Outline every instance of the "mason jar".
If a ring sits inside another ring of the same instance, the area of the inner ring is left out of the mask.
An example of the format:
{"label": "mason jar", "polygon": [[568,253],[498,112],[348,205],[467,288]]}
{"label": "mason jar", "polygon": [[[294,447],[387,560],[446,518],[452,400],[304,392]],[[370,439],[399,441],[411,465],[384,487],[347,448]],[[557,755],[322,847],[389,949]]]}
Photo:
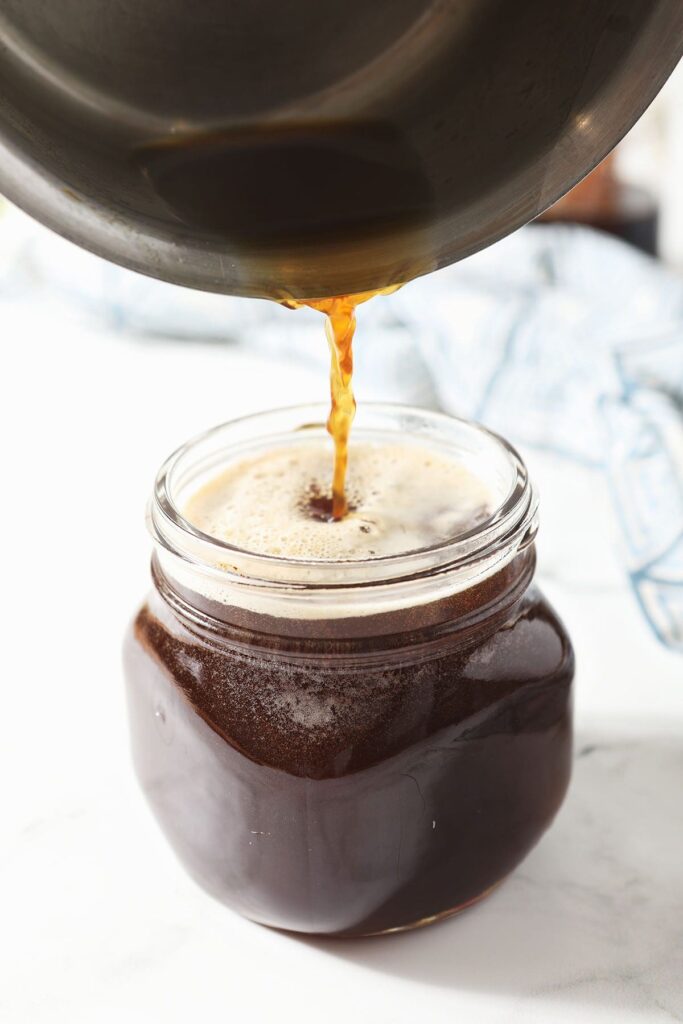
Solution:
{"label": "mason jar", "polygon": [[191,440],[168,459],[159,472],[147,515],[153,543],[151,593],[130,627],[124,648],[133,755],[137,776],[156,818],[185,868],[207,892],[250,919],[278,928],[327,935],[368,935],[416,927],[457,912],[485,896],[518,865],[555,818],[570,777],[573,651],[563,625],[534,582],[537,500],[522,459],[506,441],[474,423],[406,407],[365,405],[358,413],[352,440],[382,443],[406,439],[461,461],[486,484],[493,496],[493,508],[483,521],[445,543],[396,555],[340,563],[255,554],[200,532],[181,513],[190,495],[234,460],[276,448],[320,443],[325,436],[323,408],[298,407],[235,420]]}

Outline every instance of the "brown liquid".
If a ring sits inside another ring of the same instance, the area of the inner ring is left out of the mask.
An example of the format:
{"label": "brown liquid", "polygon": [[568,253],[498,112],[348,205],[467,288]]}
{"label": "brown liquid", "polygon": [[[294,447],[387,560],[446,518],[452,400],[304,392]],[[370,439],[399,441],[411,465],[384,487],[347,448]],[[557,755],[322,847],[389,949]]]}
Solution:
{"label": "brown liquid", "polygon": [[524,558],[521,585],[518,564],[466,593],[430,606],[403,609],[381,622],[377,616],[314,623],[295,623],[204,603],[212,618],[187,618],[158,575],[158,591],[138,615],[126,644],[126,670],[135,764],[143,788],[169,840],[190,873],[211,894],[248,917],[277,927],[315,933],[357,935],[410,926],[465,906],[485,894],[515,868],[551,822],[563,798],[570,773],[572,650],[562,625],[536,588],[525,589],[534,560]]}
{"label": "brown liquid", "polygon": [[390,123],[363,121],[354,123],[275,124],[212,132],[180,132],[137,148],[132,158],[160,199],[189,229],[225,240],[243,250],[264,252],[284,242],[290,251],[298,246],[360,238],[388,229],[395,233],[420,225],[433,213],[434,191],[413,148],[400,131]]}
{"label": "brown liquid", "polygon": [[[399,285],[385,289],[324,299],[297,301],[289,300],[283,303],[290,308],[305,306],[318,310],[326,315],[326,333],[330,350],[331,361],[330,380],[331,408],[326,427],[334,442],[334,463],[330,515],[335,521],[342,518],[348,513],[348,504],[345,492],[345,484],[348,462],[348,444],[356,407],[352,386],[353,364],[353,342],[356,326],[356,307],[376,296],[390,294],[398,289]],[[319,516],[321,505],[320,496],[316,496],[313,511]]]}

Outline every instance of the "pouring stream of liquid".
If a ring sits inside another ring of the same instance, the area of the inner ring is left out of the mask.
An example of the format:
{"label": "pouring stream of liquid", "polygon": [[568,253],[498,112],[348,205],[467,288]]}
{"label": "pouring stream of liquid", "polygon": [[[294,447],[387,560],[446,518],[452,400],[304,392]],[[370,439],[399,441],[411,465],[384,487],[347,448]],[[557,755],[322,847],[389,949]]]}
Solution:
{"label": "pouring stream of liquid", "polygon": [[335,520],[340,520],[347,514],[348,506],[345,491],[345,485],[348,460],[348,443],[356,407],[352,386],[353,364],[353,342],[356,326],[356,307],[377,295],[390,294],[401,285],[377,290],[323,299],[288,301],[284,304],[291,308],[307,306],[326,314],[326,331],[331,357],[330,381],[331,407],[327,423],[327,429],[334,442],[334,461],[331,516]]}

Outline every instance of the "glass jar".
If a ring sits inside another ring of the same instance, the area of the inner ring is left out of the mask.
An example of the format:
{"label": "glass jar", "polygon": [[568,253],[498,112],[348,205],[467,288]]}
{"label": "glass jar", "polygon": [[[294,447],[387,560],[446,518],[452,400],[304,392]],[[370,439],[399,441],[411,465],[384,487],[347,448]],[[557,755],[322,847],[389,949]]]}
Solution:
{"label": "glass jar", "polygon": [[257,922],[295,931],[334,935],[374,934],[422,925],[453,913],[483,897],[515,868],[551,823],[564,797],[570,774],[573,652],[563,625],[533,582],[537,504],[524,464],[507,442],[474,424],[403,406],[364,406],[356,418],[354,441],[413,441],[455,455],[486,482],[496,500],[489,518],[447,543],[397,556],[334,563],[256,555],[200,533],[180,513],[188,496],[231,460],[277,446],[321,443],[326,411],[318,407],[300,407],[238,420],[210,431],[179,449],[161,468],[147,516],[154,542],[152,593],[131,626],[124,649],[134,760],[140,783],[166,835],[190,874],[219,900]]}

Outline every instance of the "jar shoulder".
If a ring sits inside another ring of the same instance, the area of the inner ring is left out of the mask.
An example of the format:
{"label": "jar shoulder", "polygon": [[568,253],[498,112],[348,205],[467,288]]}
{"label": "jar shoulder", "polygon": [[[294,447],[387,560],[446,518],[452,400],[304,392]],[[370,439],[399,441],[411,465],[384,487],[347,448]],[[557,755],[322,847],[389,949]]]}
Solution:
{"label": "jar shoulder", "polygon": [[574,673],[574,651],[567,629],[557,612],[536,584],[532,584],[507,616],[489,636],[484,636],[473,645],[467,659],[467,671],[469,676],[482,680],[505,677],[532,681]]}

